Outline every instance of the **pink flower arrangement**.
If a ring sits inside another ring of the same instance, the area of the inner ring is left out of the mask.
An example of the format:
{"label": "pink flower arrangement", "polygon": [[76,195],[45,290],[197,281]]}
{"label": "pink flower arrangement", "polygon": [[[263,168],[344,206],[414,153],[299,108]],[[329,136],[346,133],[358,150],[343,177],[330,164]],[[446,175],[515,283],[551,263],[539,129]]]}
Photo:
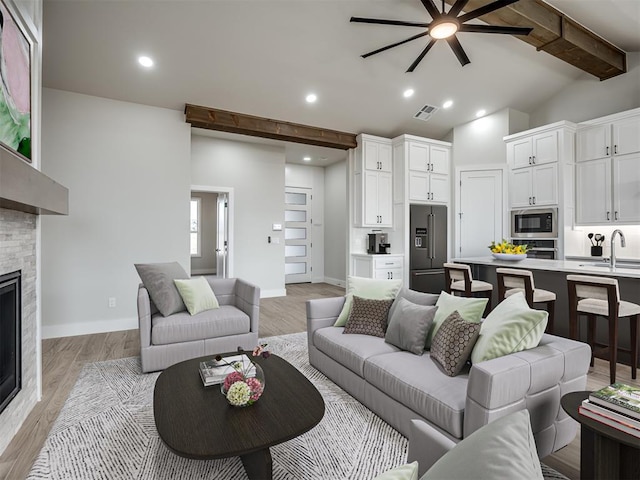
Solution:
{"label": "pink flower arrangement", "polygon": [[[260,379],[250,375],[258,370],[259,366],[251,362],[247,366],[240,362],[228,363],[219,354],[215,358],[217,362],[222,362],[233,367],[235,370],[226,376],[223,383],[223,392],[232,405],[242,406],[246,405],[250,405],[256,402],[264,392],[264,378]],[[249,390],[249,397],[246,403],[237,403],[245,401],[246,397],[241,397],[237,395],[238,388],[232,389],[233,386],[238,383],[245,383]],[[266,348],[267,344],[262,344],[257,346],[252,353],[253,357],[261,356],[265,359],[269,357],[270,353]],[[234,393],[233,399],[228,398],[230,393]],[[244,353],[244,351],[239,347],[237,352]]]}

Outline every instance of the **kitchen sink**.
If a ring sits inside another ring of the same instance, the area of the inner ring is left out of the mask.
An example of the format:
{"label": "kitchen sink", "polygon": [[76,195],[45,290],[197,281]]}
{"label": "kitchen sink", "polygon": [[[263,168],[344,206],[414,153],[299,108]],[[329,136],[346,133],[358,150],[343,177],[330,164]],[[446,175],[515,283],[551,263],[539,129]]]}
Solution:
{"label": "kitchen sink", "polygon": [[[640,264],[633,264],[620,262],[616,264],[616,268],[633,269],[640,269]],[[610,263],[601,262],[599,263],[592,263],[580,264],[581,267],[591,267],[610,268]]]}

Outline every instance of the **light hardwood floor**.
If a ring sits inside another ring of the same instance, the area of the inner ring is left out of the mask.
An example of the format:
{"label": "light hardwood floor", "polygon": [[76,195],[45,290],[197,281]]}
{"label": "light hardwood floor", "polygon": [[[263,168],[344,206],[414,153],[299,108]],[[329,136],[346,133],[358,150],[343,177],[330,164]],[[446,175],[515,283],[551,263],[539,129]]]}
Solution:
{"label": "light hardwood floor", "polygon": [[[81,369],[86,363],[135,356],[139,354],[139,339],[137,329],[118,332],[43,340],[43,392],[42,401],[38,403],[0,459],[0,479],[24,479],[28,473],[47,436],[50,429],[74,384]],[[260,336],[265,337],[306,331],[305,303],[307,299],[344,295],[344,289],[326,284],[287,285],[287,297],[261,299]],[[569,445],[543,461],[572,479],[579,479],[579,436]],[[587,389],[598,389],[608,384],[608,363],[596,359],[596,365],[589,373]],[[638,380],[630,380],[630,367],[618,365],[618,381],[639,385]]]}

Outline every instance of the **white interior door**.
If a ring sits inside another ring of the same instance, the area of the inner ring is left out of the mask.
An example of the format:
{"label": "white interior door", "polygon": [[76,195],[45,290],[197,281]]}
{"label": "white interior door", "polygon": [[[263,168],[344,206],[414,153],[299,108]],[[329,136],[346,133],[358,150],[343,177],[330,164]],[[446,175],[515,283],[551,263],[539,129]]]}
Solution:
{"label": "white interior door", "polygon": [[503,187],[502,170],[470,170],[460,172],[460,181],[459,212],[457,221],[459,234],[459,247],[456,256],[463,257],[486,256],[488,252],[488,247],[492,241],[500,241],[503,234]]}
{"label": "white interior door", "polygon": [[311,238],[311,204],[312,198],[311,189],[287,187],[285,193],[285,283],[303,283],[311,281],[311,249],[312,245]]}
{"label": "white interior door", "polygon": [[216,253],[217,277],[222,278],[228,278],[228,258],[229,242],[228,235],[229,231],[228,196],[226,193],[219,193],[217,199],[217,230]]}

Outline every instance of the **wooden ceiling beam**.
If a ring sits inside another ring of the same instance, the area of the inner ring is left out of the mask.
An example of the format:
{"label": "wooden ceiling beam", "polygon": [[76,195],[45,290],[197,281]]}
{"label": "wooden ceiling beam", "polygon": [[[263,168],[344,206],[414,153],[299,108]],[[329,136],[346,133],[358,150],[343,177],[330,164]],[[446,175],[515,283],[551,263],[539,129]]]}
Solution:
{"label": "wooden ceiling beam", "polygon": [[206,129],[292,142],[345,150],[357,147],[356,135],[349,133],[265,118],[190,104],[186,104],[185,108],[186,122],[195,127]]}
{"label": "wooden ceiling beam", "polygon": [[[517,38],[570,64],[603,80],[622,74],[627,72],[626,53],[568,17],[558,10],[541,0],[520,0],[518,2],[477,18],[489,24],[510,26],[533,27],[533,31],[527,36],[514,36]],[[487,0],[470,0],[465,8],[466,13],[491,2]],[[456,0],[444,0],[451,6]]]}

